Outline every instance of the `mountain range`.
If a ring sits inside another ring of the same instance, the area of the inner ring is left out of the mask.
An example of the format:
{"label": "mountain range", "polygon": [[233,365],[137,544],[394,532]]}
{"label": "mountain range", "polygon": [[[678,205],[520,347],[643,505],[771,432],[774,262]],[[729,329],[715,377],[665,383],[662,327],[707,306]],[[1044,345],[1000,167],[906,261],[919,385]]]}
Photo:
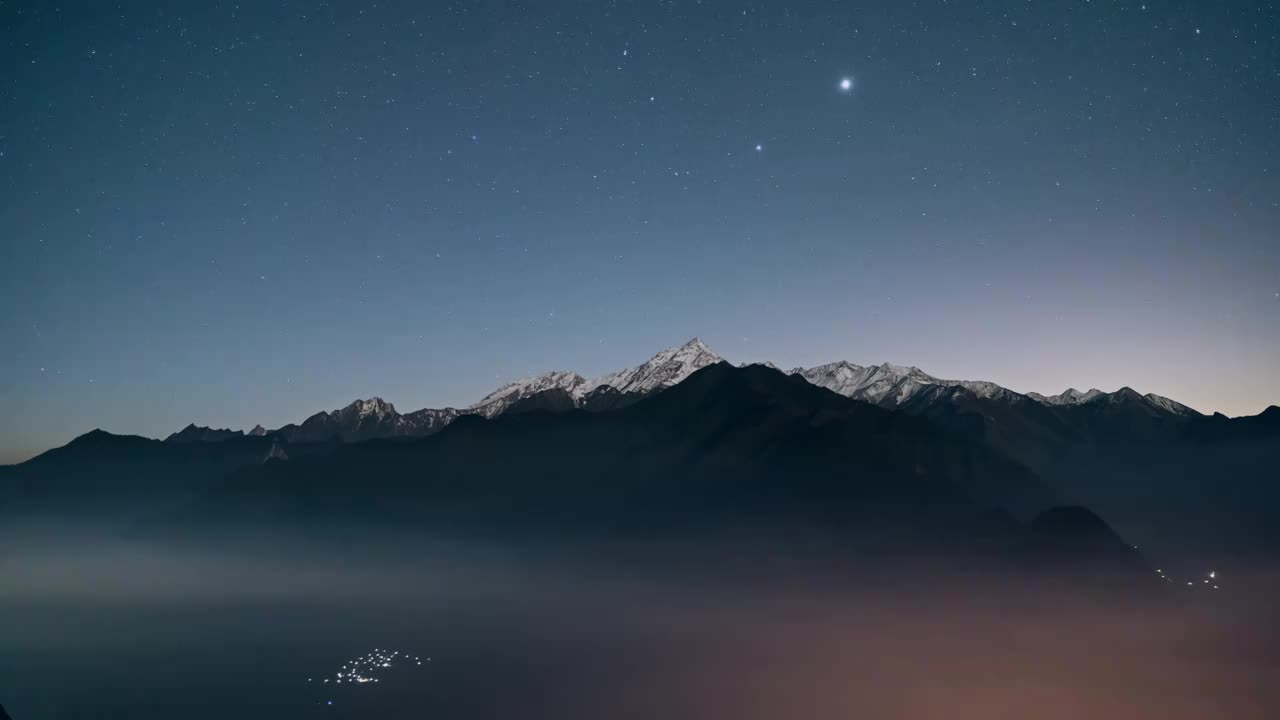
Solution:
{"label": "mountain range", "polygon": [[1051,397],[1018,393],[990,382],[943,380],[912,367],[838,363],[783,371],[766,364],[733,367],[696,338],[630,368],[591,379],[572,372],[551,372],[502,386],[468,408],[423,409],[404,414],[377,397],[272,430],[232,431],[190,426],[160,441],[95,431],[20,465],[0,469],[0,496],[6,508],[98,508],[106,501],[132,512],[163,500],[170,509],[199,500],[214,518],[274,507],[282,517],[307,512],[405,514],[429,524],[554,521],[665,524],[742,514],[799,515],[845,526],[866,524],[909,506],[912,523],[942,515],[962,524],[996,511],[1015,524],[1058,504],[1083,505],[1116,523],[1124,536],[1225,548],[1280,548],[1280,526],[1273,520],[1279,499],[1280,407],[1248,418],[1208,417],[1169,399],[1132,390],[1067,392]]}
{"label": "mountain range", "polygon": [[[292,443],[325,441],[336,438],[348,443],[377,438],[426,436],[438,431],[461,416],[472,414],[492,418],[522,404],[528,409],[531,400],[546,407],[570,407],[597,410],[619,407],[679,383],[698,370],[725,360],[697,337],[682,345],[661,351],[642,364],[589,379],[573,371],[553,371],[505,384],[467,408],[427,408],[401,415],[393,404],[378,397],[359,400],[336,410],[316,413],[297,424],[290,424],[270,432],[257,425],[248,435],[275,434]],[[863,366],[841,361],[810,368],[797,367],[786,372],[849,398],[891,409],[921,409],[938,402],[958,402],[962,396],[1011,404],[1030,401],[1049,408],[1119,405],[1157,417],[1184,418],[1199,417],[1200,413],[1173,400],[1154,394],[1141,395],[1127,387],[1110,394],[1096,389],[1082,392],[1071,388],[1058,395],[1021,394],[987,381],[939,379],[917,368],[888,364]],[[202,427],[193,424],[166,438],[169,442],[218,441],[246,434],[240,431]]]}

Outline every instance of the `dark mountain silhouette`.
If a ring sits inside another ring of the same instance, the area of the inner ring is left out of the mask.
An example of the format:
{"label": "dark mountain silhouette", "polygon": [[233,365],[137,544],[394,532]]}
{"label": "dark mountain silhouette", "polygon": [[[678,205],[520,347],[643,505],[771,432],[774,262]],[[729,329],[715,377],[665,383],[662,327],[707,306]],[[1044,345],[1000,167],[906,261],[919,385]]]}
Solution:
{"label": "dark mountain silhouette", "polygon": [[1134,547],[1127,543],[1101,518],[1091,510],[1077,506],[1060,506],[1045,511],[1034,518],[1028,527],[1022,557],[1028,568],[1057,583],[1064,583],[1077,588],[1128,590],[1154,590],[1161,587],[1163,581],[1148,561]]}
{"label": "dark mountain silhouette", "polygon": [[[858,402],[763,365],[736,368],[723,362],[700,369],[679,385],[612,410],[566,409],[564,391],[552,390],[522,398],[499,416],[464,415],[431,437],[292,443],[280,434],[233,436],[217,442],[163,442],[96,431],[19,466],[0,469],[7,511],[35,508],[120,517],[150,533],[233,532],[242,527],[293,528],[330,535],[393,528],[453,536],[497,539],[638,537],[685,543],[700,537],[789,538],[812,534],[841,539],[849,558],[913,552],[1010,559],[1034,556],[1036,566],[1056,567],[1056,549],[1068,548],[1088,565],[1094,535],[1064,532],[1048,513],[1029,528],[1016,519],[1054,505],[1054,498],[1033,473],[968,432],[941,427],[930,419]],[[1127,547],[1107,532],[1095,536]],[[1106,553],[1096,556],[1100,565],[1112,567]]]}
{"label": "dark mountain silhouette", "polygon": [[[239,430],[221,429],[215,429],[207,427],[199,427],[190,423],[186,428],[167,437],[164,441],[172,443],[219,442],[234,438],[244,437],[245,433]],[[255,435],[266,434],[255,432]]]}
{"label": "dark mountain silhouette", "polygon": [[552,412],[543,406],[561,407],[564,398],[552,392],[494,418],[463,416],[439,433],[423,439],[346,444],[323,456],[256,465],[237,472],[193,513],[213,524],[285,518],[296,522],[327,523],[336,518],[481,533],[540,533],[687,532],[732,527],[820,529],[860,537],[893,535],[906,543],[963,535],[988,539],[1009,527],[993,508],[1023,504],[1046,507],[1051,498],[1032,473],[982,444],[918,418],[856,402],[761,366],[738,369],[723,363],[704,368],[673,388],[621,409],[595,412],[580,409]]}
{"label": "dark mountain silhouette", "polygon": [[587,393],[583,398],[581,402],[582,409],[590,411],[599,411],[623,408],[636,403],[648,396],[650,393],[638,391],[628,392],[622,392],[611,386],[603,385]]}
{"label": "dark mountain silhouette", "polygon": [[563,412],[575,409],[576,404],[572,396],[567,391],[558,388],[540,392],[512,403],[504,412],[508,414],[536,411]]}
{"label": "dark mountain silhouette", "polygon": [[534,393],[513,402],[505,407],[501,414],[507,414],[538,409],[553,412],[565,412],[576,409],[592,412],[621,409],[637,403],[657,391],[643,392],[622,392],[611,386],[604,385],[594,389],[578,399],[562,388],[555,388]]}
{"label": "dark mountain silhouette", "polygon": [[1081,503],[1120,520],[1125,532],[1185,544],[1188,548],[1239,551],[1280,547],[1280,527],[1274,522],[1272,509],[1280,502],[1280,482],[1275,468],[1280,464],[1280,414],[1274,407],[1257,416],[1237,418],[1165,412],[1148,397],[1126,388],[1111,394],[1099,394],[1086,402],[1052,406],[1019,395],[982,397],[965,388],[937,386],[917,393],[898,409],[930,419],[939,425],[981,440],[1034,471],[1064,502]]}
{"label": "dark mountain silhouette", "polygon": [[1091,567],[1102,565],[1129,570],[1144,570],[1148,565],[1135,548],[1123,541],[1117,533],[1096,514],[1089,509],[1077,506],[1062,506],[1049,509],[1035,517],[1030,524],[1030,542],[1037,559],[1043,562],[1063,564],[1087,564]]}
{"label": "dark mountain silhouette", "polygon": [[[86,513],[106,517],[115,511],[144,512],[147,507],[175,505],[207,491],[236,469],[263,463],[280,443],[279,438],[237,435],[215,442],[160,441],[136,436],[119,436],[96,429],[62,446],[16,466],[0,467],[0,500],[5,513],[32,511],[60,514]],[[337,445],[320,443],[290,448],[297,457],[330,452]]]}
{"label": "dark mountain silhouette", "polygon": [[452,408],[438,409],[425,409],[402,415],[390,403],[376,397],[366,400],[359,400],[335,411],[315,413],[300,425],[291,424],[265,434],[277,435],[290,444],[328,442],[336,439],[344,442],[356,442],[378,438],[423,436],[439,430],[457,417],[460,412]]}

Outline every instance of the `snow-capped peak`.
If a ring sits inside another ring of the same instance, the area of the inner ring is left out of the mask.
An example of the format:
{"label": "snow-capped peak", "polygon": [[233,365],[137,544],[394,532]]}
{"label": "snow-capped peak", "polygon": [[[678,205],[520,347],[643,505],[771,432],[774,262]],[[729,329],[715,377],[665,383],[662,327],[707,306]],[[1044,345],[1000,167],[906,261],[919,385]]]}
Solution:
{"label": "snow-capped peak", "polygon": [[914,367],[897,366],[887,363],[865,367],[842,361],[807,369],[797,368],[791,374],[798,374],[809,382],[842,395],[872,403],[895,405],[903,402],[924,386],[943,383]]}
{"label": "snow-capped peak", "polygon": [[698,370],[722,361],[721,357],[712,350],[701,340],[695,337],[683,345],[663,350],[641,365],[605,375],[591,380],[589,390],[608,385],[623,393],[650,393],[679,383]]}
{"label": "snow-capped peak", "polygon": [[886,363],[864,367],[844,361],[808,368],[794,368],[789,374],[797,374],[814,384],[845,396],[871,403],[891,407],[903,404],[925,389],[932,387],[961,387],[982,398],[992,398],[1005,395],[1014,396],[1018,395],[992,382],[939,379],[914,366],[902,366]]}
{"label": "snow-capped peak", "polygon": [[1199,415],[1197,411],[1170,399],[1153,393],[1141,395],[1127,387],[1112,393],[1108,393],[1095,388],[1084,393],[1072,387],[1055,396],[1046,396],[1035,393],[1028,393],[1028,397],[1047,405],[1056,406],[1073,406],[1105,401],[1115,403],[1123,400],[1144,401],[1161,411],[1181,416]]}
{"label": "snow-capped peak", "polygon": [[492,417],[502,413],[510,405],[522,399],[548,390],[561,389],[578,398],[587,391],[581,389],[588,381],[576,372],[554,371],[522,379],[502,386],[468,408],[485,417]]}
{"label": "snow-capped peak", "polygon": [[1150,403],[1161,409],[1174,414],[1183,416],[1198,415],[1201,414],[1191,408],[1166,397],[1151,393],[1142,396]]}
{"label": "snow-capped peak", "polygon": [[695,337],[682,345],[663,350],[641,365],[601,376],[589,380],[574,372],[560,371],[549,372],[504,385],[471,406],[469,410],[487,417],[496,416],[518,401],[544,391],[558,389],[567,392],[578,403],[590,392],[603,386],[609,386],[623,393],[639,393],[644,394],[668,387],[680,382],[699,369],[721,361],[720,356],[713,351],[700,339]]}
{"label": "snow-capped peak", "polygon": [[1028,393],[1028,397],[1047,405],[1059,406],[1078,405],[1091,402],[1096,399],[1108,394],[1095,388],[1082,392],[1074,388],[1069,388],[1065,391],[1055,396],[1045,396],[1038,393]]}
{"label": "snow-capped peak", "polygon": [[379,418],[397,414],[393,404],[386,401],[379,397],[371,397],[373,398],[356,400],[345,407],[335,411],[333,414],[353,414],[360,418],[372,416]]}

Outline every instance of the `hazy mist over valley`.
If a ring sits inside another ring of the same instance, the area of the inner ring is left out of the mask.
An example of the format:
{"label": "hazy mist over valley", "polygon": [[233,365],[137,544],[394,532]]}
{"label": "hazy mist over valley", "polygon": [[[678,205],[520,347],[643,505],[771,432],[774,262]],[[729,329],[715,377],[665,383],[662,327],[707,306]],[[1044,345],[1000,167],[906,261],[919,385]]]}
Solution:
{"label": "hazy mist over valley", "polygon": [[[1068,591],[998,574],[953,575],[943,566],[925,580],[851,561],[832,549],[702,570],[666,569],[621,550],[563,553],[445,543],[412,537],[373,537],[327,545],[268,535],[214,549],[72,535],[49,527],[47,536],[0,561],[3,577],[23,579],[0,595],[4,651],[0,655],[8,706],[35,717],[409,717],[427,711],[455,717],[784,717],[840,718],[863,712],[882,717],[1077,717],[1266,718],[1275,706],[1280,659],[1275,649],[1274,574],[1240,570],[1222,578],[1225,591],[1136,599],[1080,588]],[[382,647],[430,659],[422,665],[393,663],[376,685],[335,684],[342,662]]]}

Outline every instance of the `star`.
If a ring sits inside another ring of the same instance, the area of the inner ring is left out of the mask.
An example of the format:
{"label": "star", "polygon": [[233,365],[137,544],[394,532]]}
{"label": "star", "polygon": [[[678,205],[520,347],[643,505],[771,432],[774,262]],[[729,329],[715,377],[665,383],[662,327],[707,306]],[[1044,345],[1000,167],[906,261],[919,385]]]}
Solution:
{"label": "star", "polygon": [[759,144],[755,145],[755,151],[758,152],[762,152],[763,150],[763,146],[762,144]]}
{"label": "star", "polygon": [[845,77],[840,80],[839,87],[841,91],[846,93],[850,92],[853,86],[853,80],[849,77]]}

